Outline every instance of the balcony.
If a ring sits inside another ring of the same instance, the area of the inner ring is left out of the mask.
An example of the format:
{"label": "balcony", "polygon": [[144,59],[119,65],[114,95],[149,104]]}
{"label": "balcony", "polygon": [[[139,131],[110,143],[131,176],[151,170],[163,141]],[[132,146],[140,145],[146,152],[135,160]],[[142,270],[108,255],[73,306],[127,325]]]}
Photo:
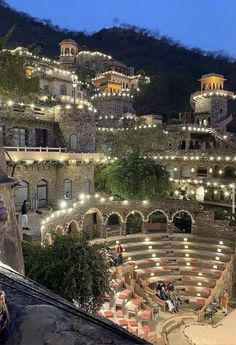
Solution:
{"label": "balcony", "polygon": [[77,161],[83,161],[87,162],[94,161],[100,161],[105,159],[104,153],[87,153],[67,152],[66,148],[41,147],[5,147],[5,151],[7,152],[6,157],[7,161],[13,160],[15,162],[21,161],[25,161],[27,165],[36,162],[48,161],[67,162],[70,164],[74,164]]}

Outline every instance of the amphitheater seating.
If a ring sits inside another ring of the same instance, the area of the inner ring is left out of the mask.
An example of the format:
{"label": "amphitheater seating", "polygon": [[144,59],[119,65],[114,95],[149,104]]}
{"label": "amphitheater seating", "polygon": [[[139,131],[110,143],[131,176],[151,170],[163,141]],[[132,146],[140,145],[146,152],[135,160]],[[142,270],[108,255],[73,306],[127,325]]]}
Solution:
{"label": "amphitheater seating", "polygon": [[[234,251],[234,243],[228,240],[207,239],[192,235],[172,234],[139,234],[107,239],[107,245],[114,248],[120,242],[124,250],[123,255],[125,263],[131,263],[135,270],[136,279],[141,281],[142,285],[147,287],[150,292],[157,281],[172,282],[178,290],[182,300],[188,302],[181,305],[180,310],[186,311],[199,308],[204,305],[206,299],[210,294],[230,258]],[[146,305],[143,299],[135,294],[127,287],[122,279],[119,277],[112,283],[112,294],[107,298],[101,313],[106,317],[125,328],[130,332],[146,339],[149,337],[155,337],[155,333],[159,320],[153,322],[151,312],[151,308]]]}
{"label": "amphitheater seating", "polygon": [[202,305],[210,294],[230,258],[233,251],[233,242],[226,240],[221,241],[217,239],[208,238],[202,238],[196,235],[176,234],[140,234],[130,235],[120,238],[111,238],[107,239],[107,245],[114,247],[120,242],[124,250],[123,254],[124,262],[130,262],[134,265],[137,278],[140,278],[145,284],[150,285],[158,281],[173,282],[183,299],[187,299],[197,307]]}

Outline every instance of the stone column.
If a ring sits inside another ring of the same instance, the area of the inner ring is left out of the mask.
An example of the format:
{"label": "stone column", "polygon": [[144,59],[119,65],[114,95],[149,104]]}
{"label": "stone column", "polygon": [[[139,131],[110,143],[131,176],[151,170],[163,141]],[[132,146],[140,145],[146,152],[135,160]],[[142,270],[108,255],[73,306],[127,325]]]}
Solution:
{"label": "stone column", "polygon": [[122,222],[121,225],[121,236],[125,236],[126,234],[126,222]]}
{"label": "stone column", "polygon": [[143,220],[141,232],[143,233],[147,233],[148,231],[148,221],[147,220]]}

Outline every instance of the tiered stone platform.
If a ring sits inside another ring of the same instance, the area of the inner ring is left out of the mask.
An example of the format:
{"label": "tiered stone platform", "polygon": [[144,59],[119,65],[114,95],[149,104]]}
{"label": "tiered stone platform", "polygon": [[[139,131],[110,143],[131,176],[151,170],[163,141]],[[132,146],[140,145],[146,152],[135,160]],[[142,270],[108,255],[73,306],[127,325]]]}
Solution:
{"label": "tiered stone platform", "polygon": [[210,294],[226,265],[230,260],[231,256],[234,252],[234,243],[228,240],[223,240],[207,238],[203,238],[194,235],[170,234],[141,234],[129,235],[125,237],[107,239],[107,243],[110,247],[114,247],[120,242],[124,250],[123,256],[125,262],[133,263],[137,276],[143,280],[145,284],[151,286],[158,281],[173,282],[183,299],[189,299],[189,303],[194,303],[196,307],[201,307]]}

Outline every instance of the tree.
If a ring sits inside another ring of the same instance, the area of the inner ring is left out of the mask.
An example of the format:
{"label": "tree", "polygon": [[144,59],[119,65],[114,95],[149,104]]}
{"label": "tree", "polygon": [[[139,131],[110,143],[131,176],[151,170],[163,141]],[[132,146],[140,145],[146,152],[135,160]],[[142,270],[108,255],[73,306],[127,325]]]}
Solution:
{"label": "tree", "polygon": [[108,263],[104,258],[101,253],[103,245],[97,244],[91,244],[84,239],[83,234],[77,237],[69,236],[56,236],[53,245],[44,247],[26,242],[23,242],[23,251],[25,263],[26,275],[52,291],[71,301],[76,300],[80,307],[89,312],[93,313],[100,309],[105,299],[105,294],[109,293],[111,276]]}
{"label": "tree", "polygon": [[125,154],[134,153],[141,155],[152,152],[162,149],[162,145],[164,144],[165,140],[165,134],[163,133],[163,129],[161,125],[157,125],[157,127],[153,128],[138,128],[144,124],[141,120],[133,122],[131,126],[126,129],[122,130],[117,130],[114,132],[100,132],[97,138],[97,148],[98,150],[109,154],[116,157],[123,157]]}
{"label": "tree", "polygon": [[142,200],[159,201],[166,198],[170,189],[170,183],[168,173],[159,165],[155,164],[153,160],[148,158],[142,158],[136,153],[131,153],[122,158],[120,158],[111,164],[99,166],[95,171],[95,186],[96,190],[117,196],[123,199],[134,200]]}
{"label": "tree", "polygon": [[19,101],[32,98],[38,92],[39,88],[39,82],[38,77],[29,78],[26,73],[26,69],[31,64],[27,61],[26,57],[18,55],[19,54],[14,55],[7,51],[2,51],[0,54],[0,90],[1,96],[10,97],[14,97],[14,99]]}

